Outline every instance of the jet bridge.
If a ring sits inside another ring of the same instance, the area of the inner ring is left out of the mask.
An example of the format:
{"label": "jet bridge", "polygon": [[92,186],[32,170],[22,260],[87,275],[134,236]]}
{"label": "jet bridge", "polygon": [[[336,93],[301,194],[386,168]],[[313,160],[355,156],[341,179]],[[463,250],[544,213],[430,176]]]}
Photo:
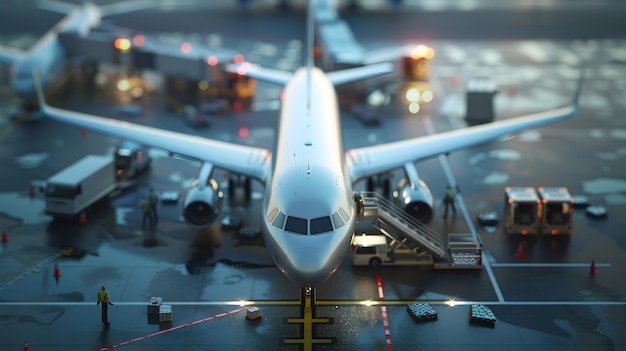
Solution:
{"label": "jet bridge", "polygon": [[[403,248],[403,252],[408,250],[419,256],[430,255],[435,269],[480,269],[482,265],[482,251],[480,243],[470,234],[449,233],[447,245],[438,233],[406,213],[400,208],[375,192],[363,192],[354,195],[357,206],[358,221],[373,220],[373,226],[388,238],[388,251],[393,258],[395,249]],[[421,260],[427,263],[429,260]]]}

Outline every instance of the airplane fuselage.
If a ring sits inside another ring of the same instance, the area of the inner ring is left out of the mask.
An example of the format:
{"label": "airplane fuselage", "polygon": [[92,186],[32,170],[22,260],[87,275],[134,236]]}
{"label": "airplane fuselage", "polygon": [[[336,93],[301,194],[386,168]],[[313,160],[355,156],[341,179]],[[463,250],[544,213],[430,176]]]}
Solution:
{"label": "airplane fuselage", "polygon": [[74,31],[80,34],[85,34],[94,27],[100,24],[101,19],[99,10],[94,4],[86,3],[80,8],[75,9],[65,17],[36,42],[23,58],[15,62],[13,67],[12,88],[15,94],[26,101],[36,97],[36,93],[35,84],[33,78],[33,70],[37,70],[42,80],[42,85],[45,90],[60,74],[63,69],[66,56],[65,50],[59,40],[58,33],[66,31]]}
{"label": "airplane fuselage", "polygon": [[315,286],[329,278],[340,265],[348,249],[354,229],[355,209],[350,179],[346,175],[344,153],[336,94],[333,85],[319,68],[312,68],[310,75],[304,67],[293,75],[283,91],[277,146],[270,183],[266,185],[266,192],[262,210],[263,231],[266,244],[279,269],[289,278],[301,286]]}

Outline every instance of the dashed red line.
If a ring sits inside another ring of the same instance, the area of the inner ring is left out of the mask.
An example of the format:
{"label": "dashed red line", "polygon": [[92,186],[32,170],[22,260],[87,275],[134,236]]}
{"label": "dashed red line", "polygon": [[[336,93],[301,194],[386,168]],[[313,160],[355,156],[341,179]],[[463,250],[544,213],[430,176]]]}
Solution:
{"label": "dashed red line", "polygon": [[[392,351],[393,349],[389,324],[388,318],[387,307],[385,306],[381,306],[381,312],[386,343],[387,347],[387,351]],[[378,273],[376,276],[377,283],[378,295],[379,300],[384,300],[384,293],[381,276]]]}
{"label": "dashed red line", "polygon": [[187,323],[171,328],[162,330],[142,336],[118,343],[103,347],[95,350],[96,351],[104,351],[113,349],[130,344],[141,341],[157,336],[200,324],[205,322],[224,317],[237,313],[245,309],[245,307],[241,307],[230,311],[211,316],[198,320]]}

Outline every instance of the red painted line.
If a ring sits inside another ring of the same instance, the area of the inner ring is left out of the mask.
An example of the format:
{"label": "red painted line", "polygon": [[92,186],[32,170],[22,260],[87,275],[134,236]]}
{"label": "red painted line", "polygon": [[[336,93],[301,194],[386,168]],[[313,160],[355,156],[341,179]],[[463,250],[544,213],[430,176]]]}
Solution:
{"label": "red painted line", "polygon": [[[387,310],[386,306],[381,306],[381,311],[383,326],[386,342],[387,347],[387,351],[393,351],[393,347],[392,343],[390,330]],[[379,300],[384,300],[384,293],[381,275],[377,274],[376,277],[378,293]]]}
{"label": "red painted line", "polygon": [[378,294],[379,300],[384,300],[384,294],[382,284],[382,279],[380,275],[378,274],[376,275]]}
{"label": "red painted line", "polygon": [[203,323],[209,321],[237,313],[245,309],[247,307],[240,307],[240,308],[223,313],[212,316],[207,317],[202,319],[190,322],[174,327],[168,329],[162,330],[142,336],[129,340],[107,346],[94,350],[97,351],[104,351],[113,349],[130,344],[168,333]]}

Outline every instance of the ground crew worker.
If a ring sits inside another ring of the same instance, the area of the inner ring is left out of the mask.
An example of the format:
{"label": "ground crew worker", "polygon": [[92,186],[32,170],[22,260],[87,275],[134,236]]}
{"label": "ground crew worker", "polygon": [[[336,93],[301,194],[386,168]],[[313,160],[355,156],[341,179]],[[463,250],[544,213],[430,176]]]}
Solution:
{"label": "ground crew worker", "polygon": [[445,205],[444,211],[443,218],[447,220],[448,208],[450,207],[452,208],[453,216],[456,215],[456,211],[454,197],[454,193],[451,187],[448,185],[446,189],[445,195],[443,201],[444,207]]}
{"label": "ground crew worker", "polygon": [[148,223],[151,229],[152,228],[154,224],[154,220],[152,216],[152,213],[150,203],[148,198],[144,197],[140,204],[143,216],[142,221],[142,226],[143,230],[146,230],[146,222],[149,222]]}
{"label": "ground crew worker", "polygon": [[110,326],[110,322],[108,320],[108,305],[114,305],[111,301],[109,292],[107,291],[105,286],[102,286],[100,292],[98,292],[97,297],[97,305],[102,305],[102,315],[101,313],[102,322],[105,328],[107,328]]}
{"label": "ground crew worker", "polygon": [[158,202],[158,197],[155,191],[151,188],[150,191],[149,197],[150,209],[151,215],[154,223],[158,222],[157,206]]}

